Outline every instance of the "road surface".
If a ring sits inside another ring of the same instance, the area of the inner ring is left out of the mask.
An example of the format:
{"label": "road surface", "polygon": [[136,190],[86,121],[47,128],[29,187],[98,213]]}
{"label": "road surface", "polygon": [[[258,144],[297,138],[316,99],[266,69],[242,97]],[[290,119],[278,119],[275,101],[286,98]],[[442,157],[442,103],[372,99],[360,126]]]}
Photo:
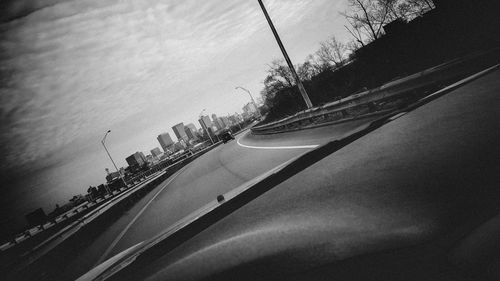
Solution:
{"label": "road surface", "polygon": [[98,263],[140,242],[151,238],[184,217],[216,198],[217,195],[225,193],[285,162],[303,153],[327,142],[341,138],[367,126],[375,117],[303,131],[267,136],[254,136],[248,131],[238,136],[235,140],[222,145],[202,156],[172,176],[153,190],[122,217],[110,227],[72,261],[62,275],[69,280],[74,279],[86,272]]}
{"label": "road surface", "polygon": [[[340,280],[466,280],[461,271],[475,252],[479,255],[492,250],[476,242],[472,251],[457,250],[457,244],[488,219],[499,214],[500,151],[498,147],[500,140],[500,71],[497,70],[425,105],[405,114],[334,153],[287,180],[218,222],[145,268],[142,273],[149,276],[148,280],[190,280],[226,278],[230,280],[264,280],[262,273],[279,280],[305,279],[329,280],[334,276]],[[183,195],[194,191],[207,195],[206,187],[210,185],[214,192],[207,199],[230,188],[226,182],[236,185],[302,152],[298,149],[283,150],[243,149],[233,143],[220,148],[191,166],[158,199],[117,246],[124,247],[145,233],[153,233],[154,224],[167,225],[165,218],[171,216],[162,210],[185,214],[187,208],[171,209],[163,202],[178,202],[183,206],[188,204]],[[283,143],[278,139],[260,140],[248,139],[248,145],[296,146],[316,144],[327,139],[315,137],[328,128],[317,131],[306,131],[290,135]],[[402,260],[381,255],[365,260],[355,259],[345,267],[335,267],[334,263],[362,255],[415,246],[432,240],[433,248],[419,256],[420,250],[413,251]],[[399,270],[406,267],[406,275],[397,277]],[[384,257],[393,263],[383,265]],[[195,198],[196,203],[202,203],[202,198]],[[225,179],[213,177],[221,174]]]}

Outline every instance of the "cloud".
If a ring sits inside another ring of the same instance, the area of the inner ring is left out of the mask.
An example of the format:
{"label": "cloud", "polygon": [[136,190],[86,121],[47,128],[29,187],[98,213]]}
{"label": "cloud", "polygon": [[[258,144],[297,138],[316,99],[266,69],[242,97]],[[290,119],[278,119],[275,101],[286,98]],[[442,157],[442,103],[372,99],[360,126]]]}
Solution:
{"label": "cloud", "polygon": [[5,22],[10,21],[27,16],[36,11],[49,7],[56,5],[57,4],[66,0],[43,0],[45,1],[39,0],[6,0],[2,2],[2,6],[0,9],[0,22]]}
{"label": "cloud", "polygon": [[[147,150],[158,145],[155,139],[157,134],[169,130],[170,126],[179,122],[194,122],[202,108],[221,115],[238,110],[248,100],[245,95],[233,93],[235,85],[245,86],[255,93],[260,91],[266,63],[281,55],[257,1],[235,0],[204,1],[198,0],[171,1],[157,0],[143,1],[127,0],[29,1],[16,0],[7,2],[0,20],[0,148],[0,173],[11,176],[34,177],[29,181],[35,188],[67,191],[66,184],[85,186],[103,181],[103,169],[109,161],[102,152],[99,141],[104,131],[112,128],[113,154],[119,164],[129,154],[141,149]],[[315,35],[331,16],[336,3],[326,0],[267,0],[266,6],[295,63],[314,49],[320,37]],[[24,188],[13,180],[5,188]],[[36,177],[44,177],[43,184],[37,184]]]}

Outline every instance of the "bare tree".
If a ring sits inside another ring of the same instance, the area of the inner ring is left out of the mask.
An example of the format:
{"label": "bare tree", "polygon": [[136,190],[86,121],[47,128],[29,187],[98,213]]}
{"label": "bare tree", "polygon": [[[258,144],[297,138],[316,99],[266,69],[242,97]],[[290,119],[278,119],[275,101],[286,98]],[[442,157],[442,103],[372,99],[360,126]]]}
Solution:
{"label": "bare tree", "polygon": [[425,13],[430,10],[434,9],[435,7],[434,3],[430,0],[406,0],[399,3],[398,9],[402,11],[402,13],[405,13],[407,19],[411,19],[415,17],[423,15]]}
{"label": "bare tree", "polygon": [[397,19],[406,19],[406,16],[403,9],[402,11],[400,8],[401,3],[407,1],[399,0],[378,0],[378,4],[381,8],[382,7],[388,11],[387,19],[387,23]]}
{"label": "bare tree", "polygon": [[[289,68],[285,63],[283,59],[275,59],[269,64],[268,65],[268,77],[270,81],[274,81],[279,83],[283,85],[283,88],[287,86],[291,87],[295,84],[293,84],[294,78]],[[268,80],[267,77],[266,80]]]}
{"label": "bare tree", "polygon": [[346,26],[349,31],[359,43],[364,44],[368,41],[369,42],[377,39],[381,36],[383,31],[382,28],[385,23],[387,23],[390,18],[389,14],[390,10],[387,5],[382,4],[381,1],[375,0],[348,0],[348,11],[341,13],[349,23],[350,27]]}
{"label": "bare tree", "polygon": [[343,43],[339,41],[333,36],[327,40],[320,43],[320,47],[315,54],[318,59],[319,63],[329,68],[330,66],[339,67],[344,64],[346,58],[347,46]]}
{"label": "bare tree", "polygon": [[310,61],[306,61],[302,64],[297,66],[297,73],[301,81],[311,80],[313,76],[317,74],[317,73],[314,66],[313,65]]}
{"label": "bare tree", "polygon": [[362,46],[357,40],[353,39],[351,40],[345,44],[346,46],[346,48],[349,53],[349,55],[353,54],[356,51]]}
{"label": "bare tree", "polygon": [[307,62],[309,63],[314,70],[315,75],[329,69],[329,67],[328,65],[324,65],[317,56],[311,54],[307,56],[306,61]]}

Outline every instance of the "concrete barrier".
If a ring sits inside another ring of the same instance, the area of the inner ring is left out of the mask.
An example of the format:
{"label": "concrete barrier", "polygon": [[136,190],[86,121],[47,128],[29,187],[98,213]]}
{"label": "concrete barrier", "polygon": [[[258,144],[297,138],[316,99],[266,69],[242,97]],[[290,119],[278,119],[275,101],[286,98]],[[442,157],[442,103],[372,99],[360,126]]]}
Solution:
{"label": "concrete barrier", "polygon": [[[437,87],[451,83],[479,70],[492,65],[495,61],[490,62],[488,58],[498,56],[498,50],[494,50],[487,52],[475,53],[465,57],[457,59],[432,67],[420,72],[387,83],[379,87],[349,96],[345,98],[316,107],[299,112],[293,115],[280,120],[257,126],[254,126],[251,130],[253,134],[272,134],[310,128],[340,122],[372,116],[385,110],[374,107],[375,103],[380,103],[392,99],[403,98],[407,95],[411,95],[416,91],[428,88]],[[396,104],[393,110],[398,108]],[[354,113],[348,111],[354,111]]]}

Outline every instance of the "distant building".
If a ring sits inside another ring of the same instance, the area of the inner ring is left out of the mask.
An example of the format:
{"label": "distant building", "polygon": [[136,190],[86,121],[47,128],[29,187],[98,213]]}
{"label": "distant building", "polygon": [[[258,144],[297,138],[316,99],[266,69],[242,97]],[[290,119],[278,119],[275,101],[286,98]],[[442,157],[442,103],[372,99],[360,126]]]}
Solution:
{"label": "distant building", "polygon": [[194,124],[192,123],[190,123],[185,126],[185,127],[189,128],[191,131],[195,132],[199,131],[198,130]]}
{"label": "distant building", "polygon": [[243,121],[243,118],[237,113],[234,114],[230,116],[229,115],[229,120],[234,124],[235,124],[239,123]]}
{"label": "distant building", "polygon": [[199,120],[198,120],[203,130],[207,130],[205,129],[213,126],[213,125],[211,120],[209,116],[201,116]]}
{"label": "distant building", "polygon": [[170,150],[174,143],[174,142],[168,133],[163,133],[158,136],[157,139],[165,153],[169,153]]}
{"label": "distant building", "polygon": [[185,129],[186,135],[188,136],[189,140],[197,140],[198,138],[198,131],[195,126],[195,125],[191,123],[187,125],[186,124]]}
{"label": "distant building", "polygon": [[188,137],[189,140],[196,140],[197,138],[196,133],[189,128],[187,127],[185,127],[185,132]]}
{"label": "distant building", "polygon": [[218,123],[217,125],[218,121],[217,120],[218,118],[216,114],[212,114],[211,116],[213,125],[216,127],[218,127]]}
{"label": "distant building", "polygon": [[180,123],[172,127],[172,129],[174,132],[178,140],[181,141],[181,140],[188,141],[189,138],[188,137],[185,131],[184,124],[182,123]]}
{"label": "distant building", "polygon": [[258,110],[254,104],[250,102],[251,103],[246,104],[243,108],[244,114],[245,112],[247,116],[252,116],[256,114],[257,114]]}
{"label": "distant building", "polygon": [[231,123],[228,117],[221,117],[219,118],[224,127],[225,128],[226,128],[232,125],[232,121]]}
{"label": "distant building", "polygon": [[160,149],[160,148],[157,147],[155,148],[150,151],[152,156],[158,159],[161,157],[162,153]]}
{"label": "distant building", "polygon": [[146,155],[146,159],[147,163],[151,164],[149,165],[154,165],[158,163],[159,162],[159,158],[156,157],[152,155]]}
{"label": "distant building", "polygon": [[34,226],[39,225],[44,223],[48,220],[47,216],[41,207],[27,214],[25,217],[28,222],[29,226]]}
{"label": "distant building", "polygon": [[147,162],[146,158],[142,152],[136,152],[125,159],[130,167],[138,167],[142,166]]}
{"label": "distant building", "polygon": [[213,125],[215,126],[217,131],[223,129],[225,127],[221,120],[220,121],[220,117],[219,119],[216,114],[212,114]]}
{"label": "distant building", "polygon": [[108,168],[105,169],[107,175],[106,176],[106,181],[109,183],[115,180],[115,179],[119,179],[121,175],[120,176],[120,172],[114,171],[116,172],[110,172]]}
{"label": "distant building", "polygon": [[182,141],[177,142],[174,144],[175,150],[175,152],[182,151],[180,150],[185,150],[187,147],[186,142],[185,142],[181,140]]}

